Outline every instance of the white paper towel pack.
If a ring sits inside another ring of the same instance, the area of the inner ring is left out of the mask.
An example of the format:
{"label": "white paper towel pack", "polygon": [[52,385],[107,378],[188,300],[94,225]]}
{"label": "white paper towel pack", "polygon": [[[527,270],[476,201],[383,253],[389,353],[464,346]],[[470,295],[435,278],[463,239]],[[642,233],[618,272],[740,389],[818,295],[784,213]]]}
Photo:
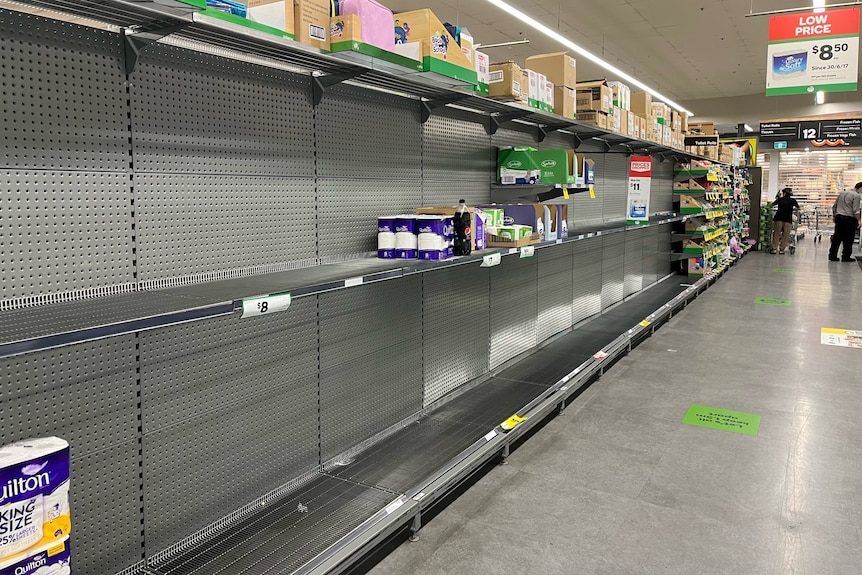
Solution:
{"label": "white paper towel pack", "polygon": [[396,224],[397,216],[382,216],[378,218],[378,257],[385,259],[392,259],[396,258],[396,250],[397,246],[396,237]]}
{"label": "white paper towel pack", "polygon": [[69,446],[67,442],[54,436],[17,442],[0,448],[0,568],[30,555],[36,550],[52,546],[68,537],[71,530],[71,522],[68,496],[69,490]]}
{"label": "white paper towel pack", "polygon": [[50,547],[38,550],[23,558],[5,567],[0,567],[0,575],[71,575],[71,553],[69,541],[67,540],[53,543]]}

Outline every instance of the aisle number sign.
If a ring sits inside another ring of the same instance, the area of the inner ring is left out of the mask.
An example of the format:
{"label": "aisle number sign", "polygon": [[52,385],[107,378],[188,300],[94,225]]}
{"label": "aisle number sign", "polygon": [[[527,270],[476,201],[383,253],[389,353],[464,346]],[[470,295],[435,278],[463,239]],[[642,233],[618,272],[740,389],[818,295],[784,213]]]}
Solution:
{"label": "aisle number sign", "polygon": [[860,8],[852,8],[819,12],[810,12],[770,17],[766,96],[774,96],[813,93],[818,91],[831,92],[857,91],[860,20]]}
{"label": "aisle number sign", "polygon": [[645,225],[649,223],[649,205],[651,190],[652,166],[652,158],[648,156],[631,156],[629,163],[628,197],[626,218],[628,225]]}

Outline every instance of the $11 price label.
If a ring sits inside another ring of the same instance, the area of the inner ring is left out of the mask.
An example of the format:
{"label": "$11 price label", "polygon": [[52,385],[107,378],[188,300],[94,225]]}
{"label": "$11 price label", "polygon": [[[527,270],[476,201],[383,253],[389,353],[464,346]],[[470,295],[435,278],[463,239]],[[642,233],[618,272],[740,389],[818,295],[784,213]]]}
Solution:
{"label": "$11 price label", "polygon": [[290,293],[275,294],[246,299],[242,300],[242,318],[254,317],[276,313],[284,311],[288,309],[292,302],[292,297]]}

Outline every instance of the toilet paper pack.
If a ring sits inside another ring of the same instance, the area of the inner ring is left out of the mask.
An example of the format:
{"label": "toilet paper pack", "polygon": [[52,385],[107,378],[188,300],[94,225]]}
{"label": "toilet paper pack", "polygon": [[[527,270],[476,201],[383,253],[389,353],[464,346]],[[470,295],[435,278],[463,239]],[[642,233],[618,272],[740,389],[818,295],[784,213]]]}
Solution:
{"label": "toilet paper pack", "polygon": [[71,524],[68,495],[69,487],[69,446],[67,442],[54,436],[17,442],[0,448],[0,567],[33,554],[34,550],[50,547],[67,538],[71,530]]}
{"label": "toilet paper pack", "polygon": [[0,575],[71,575],[71,552],[68,539],[60,542],[54,542],[51,547],[38,551],[4,567],[0,567]]}

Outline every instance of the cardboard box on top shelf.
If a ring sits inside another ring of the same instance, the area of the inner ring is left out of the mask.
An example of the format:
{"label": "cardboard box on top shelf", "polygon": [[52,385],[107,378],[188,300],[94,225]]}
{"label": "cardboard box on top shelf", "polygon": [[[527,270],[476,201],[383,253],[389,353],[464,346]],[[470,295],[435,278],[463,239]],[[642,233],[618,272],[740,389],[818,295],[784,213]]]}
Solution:
{"label": "cardboard box on top shelf", "polygon": [[665,125],[662,129],[663,129],[663,139],[662,143],[666,146],[671,146],[673,142],[673,131],[670,126]]}
{"label": "cardboard box on top shelf", "polygon": [[227,20],[249,25],[245,22],[257,24],[266,28],[272,28],[273,33],[285,33],[291,38],[295,37],[295,18],[293,0],[206,0],[205,4],[208,10],[208,14]]}
{"label": "cardboard box on top shelf", "polygon": [[489,79],[488,84],[490,97],[508,100],[519,100],[521,97],[523,77],[523,73],[521,68],[516,62],[504,62],[500,63],[491,64],[489,70]]}
{"label": "cardboard box on top shelf", "polygon": [[551,113],[555,112],[555,86],[553,82],[546,80],[544,84],[545,88],[543,102],[545,111]]}
{"label": "cardboard box on top shelf", "polygon": [[681,131],[684,133],[688,131],[689,130],[688,113],[682,111],[681,116]]}
{"label": "cardboard box on top shelf", "polygon": [[622,110],[614,105],[613,109],[613,113],[611,114],[612,130],[616,132],[621,132],[622,126]]}
{"label": "cardboard box on top shelf", "polygon": [[638,124],[637,120],[637,116],[631,112],[626,110],[624,115],[625,119],[626,131],[627,135],[634,137],[639,137],[639,129],[637,128]]}
{"label": "cardboard box on top shelf", "polygon": [[639,92],[631,94],[630,111],[641,117],[648,118],[652,113],[652,97],[649,93]]}
{"label": "cardboard box on top shelf", "polygon": [[579,82],[577,86],[577,106],[578,110],[591,111],[589,110],[602,111],[606,113],[612,113],[612,96],[611,91],[605,80],[598,80],[587,82]]}
{"label": "cardboard box on top shelf", "polygon": [[476,72],[473,64],[464,54],[458,44],[441,21],[428,9],[418,10],[394,14],[395,23],[396,51],[400,53],[402,48],[398,45],[407,45],[417,42],[421,43],[423,70],[436,72],[450,77],[470,82],[476,82]]}
{"label": "cardboard box on top shelf", "polygon": [[593,124],[603,129],[610,129],[612,122],[609,115],[603,112],[594,110],[590,111],[579,111],[577,113],[577,121],[587,124]]}
{"label": "cardboard box on top shelf", "polygon": [[475,68],[475,54],[474,41],[473,37],[466,32],[462,31],[460,35],[460,47],[462,52],[473,68]]}
{"label": "cardboard box on top shelf", "polygon": [[577,81],[576,64],[576,60],[566,52],[557,52],[559,53],[545,54],[528,57],[525,63],[526,68],[536,71],[546,76],[549,81],[554,83],[557,88],[561,87],[576,88]]}
{"label": "cardboard box on top shelf", "polygon": [[621,82],[607,82],[612,91],[612,95],[613,105],[614,105],[624,110],[630,111],[631,107],[631,91],[629,87]]}
{"label": "cardboard box on top shelf", "polygon": [[527,102],[529,106],[538,109],[542,109],[543,105],[543,89],[540,88],[546,80],[543,80],[544,76],[533,70],[525,69],[524,72],[528,79]]}
{"label": "cardboard box on top shelf", "polygon": [[663,103],[659,102],[653,102],[652,107],[652,116],[656,118],[661,125],[668,125],[669,127],[671,121],[669,108]]}
{"label": "cardboard box on top shelf", "polygon": [[554,104],[555,104],[554,112],[559,115],[568,118],[576,118],[576,92],[574,88],[555,86]]}
{"label": "cardboard box on top shelf", "polygon": [[296,40],[302,43],[316,47],[322,50],[330,51],[330,35],[331,18],[330,11],[330,3],[326,0],[294,0],[294,6],[296,33]]}
{"label": "cardboard box on top shelf", "polygon": [[360,15],[343,15],[330,18],[330,38],[331,48],[334,52],[338,47],[347,43],[353,44],[355,42],[362,42],[362,24]]}
{"label": "cardboard box on top shelf", "polygon": [[475,67],[477,74],[478,85],[476,91],[484,95],[489,95],[490,73],[490,60],[487,54],[479,51],[474,52]]}
{"label": "cardboard box on top shelf", "polygon": [[711,135],[716,135],[714,123],[710,122],[702,122],[700,123],[689,123],[688,127],[688,131],[694,134]]}

